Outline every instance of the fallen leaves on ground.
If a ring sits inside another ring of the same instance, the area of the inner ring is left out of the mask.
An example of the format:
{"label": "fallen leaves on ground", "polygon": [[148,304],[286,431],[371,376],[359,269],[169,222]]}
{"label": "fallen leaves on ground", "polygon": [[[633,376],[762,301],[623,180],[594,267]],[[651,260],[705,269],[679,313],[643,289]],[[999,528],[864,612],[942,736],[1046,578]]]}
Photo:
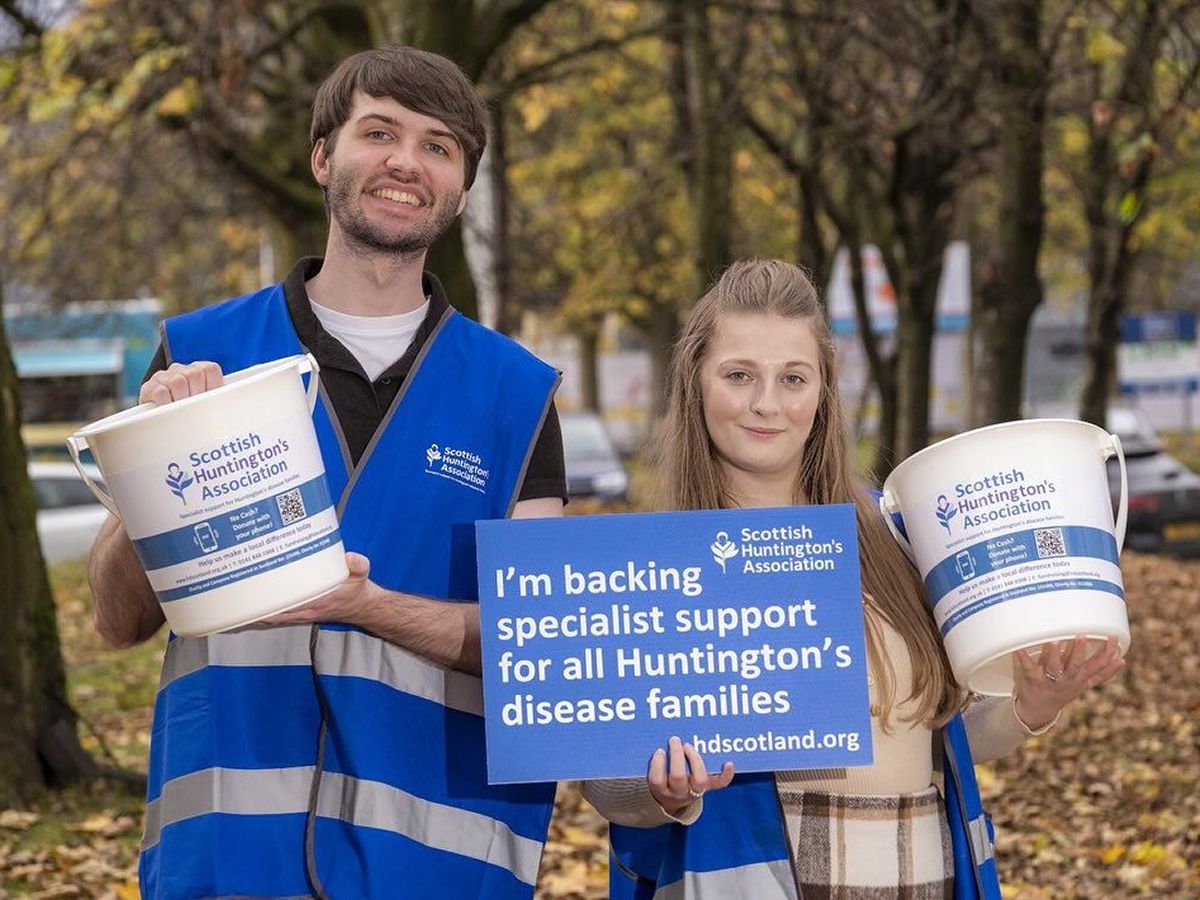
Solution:
{"label": "fallen leaves on ground", "polygon": [[[998,859],[1006,900],[1087,900],[1137,896],[1191,900],[1200,897],[1200,734],[1195,722],[1200,711],[1200,564],[1126,553],[1122,561],[1134,638],[1127,665],[1117,682],[1097,690],[1057,733],[1033,740],[1014,756],[978,769],[998,833]],[[119,785],[100,783],[49,794],[28,809],[0,810],[0,900],[11,897],[137,900],[136,849],[141,827],[141,800]],[[81,571],[55,572],[59,622],[74,703],[98,734],[86,739],[95,750],[102,741],[122,765],[143,769],[161,642],[131,653],[106,650],[91,628],[86,588]],[[536,893],[540,900],[596,900],[607,896],[607,827],[570,784],[560,787]]]}

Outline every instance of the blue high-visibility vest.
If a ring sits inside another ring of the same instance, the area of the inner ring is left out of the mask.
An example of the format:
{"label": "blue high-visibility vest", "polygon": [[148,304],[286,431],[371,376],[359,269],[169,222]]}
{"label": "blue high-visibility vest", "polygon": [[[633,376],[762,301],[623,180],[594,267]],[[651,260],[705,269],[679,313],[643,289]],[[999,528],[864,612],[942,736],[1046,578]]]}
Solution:
{"label": "blue high-visibility vest", "polygon": [[[148,804],[139,870],[143,897],[309,896],[320,883],[331,898],[396,897],[531,898],[553,803],[554,785],[487,785],[480,679],[445,669],[350,625],[246,628],[206,638],[171,638],[155,707],[149,770]],[[433,598],[475,600],[474,521],[509,516],[558,379],[557,373],[514,343],[449,309],[424,347],[399,395],[357,465],[351,463],[336,415],[323,391],[313,417],[345,548],[370,557],[372,580],[386,588]],[[164,325],[164,347],[172,361],[214,360],[227,372],[304,351],[290,320],[281,285],[170,320]],[[471,479],[445,478],[431,461],[448,450],[470,455]],[[317,764],[323,702],[326,709],[323,766]],[[316,810],[309,846],[305,838],[310,799]]]}
{"label": "blue high-visibility vest", "polygon": [[[736,776],[729,786],[706,796],[701,817],[690,826],[671,824],[648,829],[614,825],[610,829],[610,900],[796,900],[800,900],[791,863],[786,827],[773,773],[758,773]],[[995,865],[991,825],[982,808],[962,718],[957,716],[944,728],[944,797],[953,848],[955,900],[1001,900],[1000,888]]]}

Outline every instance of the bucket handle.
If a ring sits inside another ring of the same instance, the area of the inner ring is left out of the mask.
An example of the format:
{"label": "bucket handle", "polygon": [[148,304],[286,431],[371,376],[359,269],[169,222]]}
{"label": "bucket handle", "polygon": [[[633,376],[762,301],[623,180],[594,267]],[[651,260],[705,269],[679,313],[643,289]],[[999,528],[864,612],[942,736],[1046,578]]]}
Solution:
{"label": "bucket handle", "polygon": [[318,395],[320,368],[314,356],[310,352],[296,358],[297,371],[301,374],[310,374],[309,382],[306,391],[307,403],[310,416],[314,411]]}
{"label": "bucket handle", "polygon": [[1105,461],[1113,455],[1117,457],[1120,473],[1120,492],[1119,503],[1115,523],[1115,536],[1119,554],[1123,548],[1127,529],[1128,509],[1128,483],[1126,465],[1122,444],[1118,434],[1108,434],[1110,444],[1102,450]]}
{"label": "bucket handle", "polygon": [[121,518],[113,498],[110,494],[99,486],[89,475],[84,468],[80,456],[81,450],[88,448],[86,437],[76,434],[67,437],[66,442],[73,462],[85,484],[101,504],[105,506],[114,516]]}
{"label": "bucket handle", "polygon": [[898,511],[891,508],[895,505],[894,499],[888,491],[884,490],[879,499],[878,505],[885,523],[896,541],[911,561],[916,565],[916,559],[910,542],[901,533],[894,522],[893,513]]}

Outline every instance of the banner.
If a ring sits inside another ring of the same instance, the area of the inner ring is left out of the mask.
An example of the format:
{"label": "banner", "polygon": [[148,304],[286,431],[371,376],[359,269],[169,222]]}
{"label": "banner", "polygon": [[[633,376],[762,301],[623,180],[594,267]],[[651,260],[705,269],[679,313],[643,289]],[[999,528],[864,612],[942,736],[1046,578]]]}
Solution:
{"label": "banner", "polygon": [[712,773],[729,760],[742,772],[869,765],[872,760],[863,616],[854,507],[840,505],[480,522],[476,523],[489,782],[504,783],[645,775],[650,755],[675,735],[697,747]]}

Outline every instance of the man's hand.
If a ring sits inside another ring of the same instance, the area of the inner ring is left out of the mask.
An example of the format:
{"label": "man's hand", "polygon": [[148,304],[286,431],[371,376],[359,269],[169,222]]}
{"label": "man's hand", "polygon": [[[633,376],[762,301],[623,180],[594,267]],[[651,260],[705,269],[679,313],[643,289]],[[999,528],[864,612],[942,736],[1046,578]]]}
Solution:
{"label": "man's hand", "polygon": [[139,395],[139,402],[163,405],[172,402],[222,386],[224,382],[222,370],[216,362],[200,361],[189,364],[172,363],[167,369],[156,372],[142,385]]}
{"label": "man's hand", "polygon": [[381,588],[369,580],[370,563],[367,557],[353,552],[346,554],[346,562],[349,573],[347,580],[337,587],[300,606],[262,620],[262,624],[275,625],[307,624],[333,621],[362,626],[366,624],[365,614],[369,605],[379,598],[383,592]]}

